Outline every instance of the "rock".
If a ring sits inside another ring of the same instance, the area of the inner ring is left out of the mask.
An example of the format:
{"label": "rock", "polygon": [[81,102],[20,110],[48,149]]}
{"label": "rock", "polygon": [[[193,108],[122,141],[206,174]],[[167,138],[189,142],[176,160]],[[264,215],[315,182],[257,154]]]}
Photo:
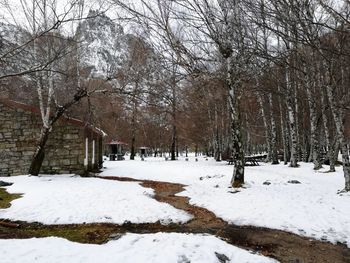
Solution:
{"label": "rock", "polygon": [[221,254],[217,252],[215,252],[215,254],[218,259],[220,263],[225,263],[229,261],[230,260],[225,254]]}
{"label": "rock", "polygon": [[185,255],[181,255],[181,257],[180,255],[177,262],[180,263],[191,263],[191,262]]}
{"label": "rock", "polygon": [[288,183],[293,184],[300,184],[302,183],[297,180],[289,180]]}
{"label": "rock", "polygon": [[123,235],[119,233],[114,233],[109,236],[109,240],[116,240],[120,239]]}
{"label": "rock", "polygon": [[128,226],[132,225],[131,221],[127,220],[125,220],[122,225],[124,226]]}
{"label": "rock", "polygon": [[11,186],[13,183],[6,182],[4,181],[0,181],[0,187],[9,186]]}
{"label": "rock", "polygon": [[272,183],[268,181],[266,181],[262,184],[265,185],[270,185]]}
{"label": "rock", "polygon": [[325,242],[328,241],[327,236],[323,236],[322,235],[321,240]]}
{"label": "rock", "polygon": [[235,191],[228,191],[228,193],[230,193],[235,194],[241,192],[237,190],[233,190]]}

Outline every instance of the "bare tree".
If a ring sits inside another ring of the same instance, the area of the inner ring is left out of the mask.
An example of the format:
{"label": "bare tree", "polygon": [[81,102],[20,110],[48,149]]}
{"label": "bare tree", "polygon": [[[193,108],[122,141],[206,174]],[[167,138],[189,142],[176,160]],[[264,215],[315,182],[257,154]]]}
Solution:
{"label": "bare tree", "polygon": [[[205,0],[165,1],[141,1],[143,8],[138,8],[124,4],[120,1],[114,1],[120,6],[131,13],[133,17],[137,17],[137,21],[146,26],[148,30],[154,30],[154,35],[164,40],[163,42],[177,54],[178,58],[178,63],[188,71],[192,72],[205,65],[207,59],[215,59],[217,65],[226,70],[222,77],[226,86],[228,100],[230,107],[232,145],[234,154],[234,171],[232,181],[232,185],[239,188],[244,182],[244,155],[241,130],[240,125],[239,103],[243,85],[244,79],[247,75],[247,66],[251,57],[250,50],[249,27],[244,19],[244,9],[241,1],[226,1],[214,2]],[[197,50],[193,49],[196,44]],[[216,57],[212,54],[219,54]]]}
{"label": "bare tree", "polygon": [[[16,76],[25,76],[31,80],[36,90],[41,115],[42,125],[35,152],[29,170],[29,174],[34,175],[38,175],[45,155],[45,146],[51,132],[57,120],[71,107],[77,103],[83,98],[89,96],[93,93],[105,91],[97,88],[88,91],[88,85],[83,85],[78,74],[75,90],[69,98],[62,102],[58,101],[59,85],[62,80],[62,76],[66,76],[71,74],[66,70],[67,65],[63,65],[64,58],[71,54],[76,50],[78,38],[72,41],[69,37],[62,34],[63,26],[70,22],[79,21],[83,19],[83,11],[84,1],[80,0],[73,0],[68,3],[63,13],[58,12],[56,0],[22,0],[20,2],[23,13],[25,17],[25,29],[28,37],[21,43],[1,54],[1,59],[6,61],[10,57],[17,57],[30,54],[30,62],[27,68],[16,70],[11,69],[0,76],[0,79],[8,78]],[[79,56],[77,56],[75,67],[79,73]],[[12,12],[11,7],[7,2],[6,7],[9,12]]]}

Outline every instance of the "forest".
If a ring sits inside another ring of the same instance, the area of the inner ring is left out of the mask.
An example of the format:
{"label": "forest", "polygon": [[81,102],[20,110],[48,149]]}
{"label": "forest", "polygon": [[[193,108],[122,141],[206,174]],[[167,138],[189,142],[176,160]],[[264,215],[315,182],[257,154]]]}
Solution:
{"label": "forest", "polygon": [[350,259],[350,0],[45,0],[0,0],[0,246],[1,262],[183,262],[289,262],[343,263]]}
{"label": "forest", "polygon": [[[205,0],[183,1],[141,1],[137,3],[116,0],[110,3],[110,10],[101,9],[83,13],[83,2],[73,1],[62,17],[55,16],[54,1],[37,2],[37,6],[24,5],[27,28],[18,29],[20,41],[13,43],[2,42],[2,92],[12,97],[40,104],[43,122],[42,137],[49,131],[53,123],[67,110],[74,116],[81,116],[87,121],[98,124],[112,138],[125,141],[129,144],[132,159],[138,145],[151,147],[155,155],[169,152],[173,161],[180,152],[188,151],[201,152],[214,157],[217,161],[233,157],[235,165],[233,184],[238,186],[243,183],[245,155],[267,153],[266,162],[278,163],[279,159],[293,167],[297,167],[299,162],[313,162],[316,170],[324,163],[330,164],[330,172],[334,171],[340,150],[346,183],[345,190],[350,191],[349,150],[349,35],[349,2],[283,0],[279,1],[213,1]],[[116,15],[118,23],[112,26],[129,27],[130,32],[118,36],[123,38],[122,54],[118,57],[107,58],[108,66],[96,74],[84,61],[84,41],[89,24],[107,19],[106,12]],[[64,25],[75,21],[76,28],[68,29]],[[13,11],[4,1],[8,11]],[[36,61],[31,66],[28,61]]]}

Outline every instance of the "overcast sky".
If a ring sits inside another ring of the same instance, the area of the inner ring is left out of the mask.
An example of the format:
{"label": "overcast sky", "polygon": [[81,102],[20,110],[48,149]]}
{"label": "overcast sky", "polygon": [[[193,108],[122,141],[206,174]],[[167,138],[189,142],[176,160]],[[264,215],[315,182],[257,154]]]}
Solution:
{"label": "overcast sky", "polygon": [[[15,24],[28,29],[28,21],[26,18],[26,12],[32,12],[32,4],[33,0],[0,0],[0,21],[10,24]],[[106,0],[99,1],[95,0],[84,0],[84,15],[86,16],[89,10],[92,9],[104,11],[108,10],[107,15],[112,17],[115,12],[111,10],[110,1]],[[51,3],[56,1],[56,13],[58,17],[62,17],[71,7],[71,2],[77,2],[80,0],[47,0]],[[71,31],[74,26],[71,22],[70,24],[64,25],[65,31]]]}

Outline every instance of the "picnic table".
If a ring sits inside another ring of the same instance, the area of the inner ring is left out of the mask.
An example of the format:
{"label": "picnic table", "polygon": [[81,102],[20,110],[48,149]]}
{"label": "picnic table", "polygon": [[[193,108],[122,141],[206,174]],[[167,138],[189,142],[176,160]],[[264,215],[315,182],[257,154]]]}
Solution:
{"label": "picnic table", "polygon": [[245,159],[245,166],[259,166],[258,159],[253,156],[246,156]]}
{"label": "picnic table", "polygon": [[[266,158],[266,155],[262,155],[264,156],[245,156],[245,166],[259,166],[259,161],[264,160],[262,159]],[[231,157],[226,161],[228,161],[228,165],[233,165],[234,163],[233,157]]]}

